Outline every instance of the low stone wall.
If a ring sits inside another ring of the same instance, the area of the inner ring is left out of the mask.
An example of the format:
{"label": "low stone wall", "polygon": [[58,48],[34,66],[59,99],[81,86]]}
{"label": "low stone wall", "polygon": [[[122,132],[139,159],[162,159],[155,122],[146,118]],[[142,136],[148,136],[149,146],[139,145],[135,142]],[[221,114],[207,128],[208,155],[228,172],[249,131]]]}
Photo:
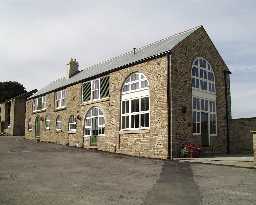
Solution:
{"label": "low stone wall", "polygon": [[256,165],[256,131],[254,131],[253,134],[253,143],[254,155],[254,159]]}
{"label": "low stone wall", "polygon": [[230,147],[231,153],[236,154],[252,154],[253,152],[253,139],[251,131],[254,130],[256,130],[256,118],[242,118],[238,119],[233,119],[231,120],[230,133]]}

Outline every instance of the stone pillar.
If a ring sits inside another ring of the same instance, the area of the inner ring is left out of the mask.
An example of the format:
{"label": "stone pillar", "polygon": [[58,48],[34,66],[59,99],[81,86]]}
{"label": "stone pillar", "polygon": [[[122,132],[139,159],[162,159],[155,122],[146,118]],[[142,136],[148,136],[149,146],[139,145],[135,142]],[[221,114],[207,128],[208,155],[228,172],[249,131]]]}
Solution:
{"label": "stone pillar", "polygon": [[256,165],[256,131],[252,131],[253,139],[253,147],[254,157],[254,161]]}

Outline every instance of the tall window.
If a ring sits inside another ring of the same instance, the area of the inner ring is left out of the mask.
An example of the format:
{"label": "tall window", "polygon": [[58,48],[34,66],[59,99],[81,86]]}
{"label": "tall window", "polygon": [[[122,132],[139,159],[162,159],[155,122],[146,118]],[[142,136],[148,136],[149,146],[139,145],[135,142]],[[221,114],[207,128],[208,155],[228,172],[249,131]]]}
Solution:
{"label": "tall window", "polygon": [[109,76],[105,76],[91,81],[86,82],[82,84],[82,101],[84,102],[92,100],[96,100],[104,98],[109,96]]}
{"label": "tall window", "polygon": [[71,132],[75,133],[76,132],[77,124],[76,119],[74,115],[71,115],[69,119],[68,126],[68,131]]}
{"label": "tall window", "polygon": [[205,145],[210,145],[210,137],[217,134],[217,124],[216,117],[217,119],[216,110],[216,98],[215,77],[214,72],[212,67],[208,61],[201,57],[199,57],[194,60],[192,67],[192,110],[193,132],[195,134],[200,134]]}
{"label": "tall window", "polygon": [[61,117],[59,114],[56,119],[56,130],[58,131],[62,130],[62,122]]}
{"label": "tall window", "polygon": [[55,93],[55,105],[56,109],[64,108],[66,105],[66,99],[67,93],[66,89],[58,91]]}
{"label": "tall window", "polygon": [[144,75],[145,74],[139,73],[132,73],[126,80],[122,88],[122,92],[121,113],[121,129],[138,129],[149,128],[149,113],[150,109],[149,102],[149,85],[148,81]]}
{"label": "tall window", "polygon": [[50,128],[50,116],[48,115],[46,115],[45,120],[45,127],[48,131]]}
{"label": "tall window", "polygon": [[36,111],[40,111],[46,109],[46,96],[40,96],[40,97],[33,99],[33,109],[34,113]]}
{"label": "tall window", "polygon": [[87,113],[85,117],[84,128],[84,135],[90,136],[93,135],[103,135],[105,132],[105,122],[103,112],[97,107],[92,107]]}

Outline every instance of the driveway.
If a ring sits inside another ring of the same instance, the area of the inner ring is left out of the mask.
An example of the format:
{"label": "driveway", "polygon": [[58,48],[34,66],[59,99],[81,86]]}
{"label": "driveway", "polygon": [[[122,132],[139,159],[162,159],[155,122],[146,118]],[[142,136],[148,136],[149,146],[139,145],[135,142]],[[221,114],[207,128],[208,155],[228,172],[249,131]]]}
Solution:
{"label": "driveway", "polygon": [[0,137],[0,204],[3,205],[74,205],[102,205],[107,204],[136,205],[140,204],[144,205],[155,204],[214,204],[251,205],[255,204],[256,198],[256,171],[252,169],[238,168],[212,165],[192,164],[188,162],[166,161],[138,158],[108,153],[87,151],[85,149],[73,148],[60,145],[43,143],[36,143],[25,140],[21,137]]}

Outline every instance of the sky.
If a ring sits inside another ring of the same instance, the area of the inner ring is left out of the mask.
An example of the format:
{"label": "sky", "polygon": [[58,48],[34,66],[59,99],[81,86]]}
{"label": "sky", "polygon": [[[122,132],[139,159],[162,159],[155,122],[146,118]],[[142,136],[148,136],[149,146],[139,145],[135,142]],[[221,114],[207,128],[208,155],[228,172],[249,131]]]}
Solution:
{"label": "sky", "polygon": [[232,73],[231,78],[232,110],[233,118],[248,117],[256,117],[256,40],[255,36],[256,32],[255,22],[256,18],[256,0],[250,0],[164,0],[130,0],[126,1],[114,0],[89,0],[46,0],[42,1],[36,0],[0,0],[0,81],[17,81],[23,84],[27,90],[42,88],[51,81],[66,75],[67,69],[66,65],[71,57],[76,58],[79,62],[81,69],[87,66],[131,50],[135,47],[140,47],[171,35],[199,25],[203,25]]}

